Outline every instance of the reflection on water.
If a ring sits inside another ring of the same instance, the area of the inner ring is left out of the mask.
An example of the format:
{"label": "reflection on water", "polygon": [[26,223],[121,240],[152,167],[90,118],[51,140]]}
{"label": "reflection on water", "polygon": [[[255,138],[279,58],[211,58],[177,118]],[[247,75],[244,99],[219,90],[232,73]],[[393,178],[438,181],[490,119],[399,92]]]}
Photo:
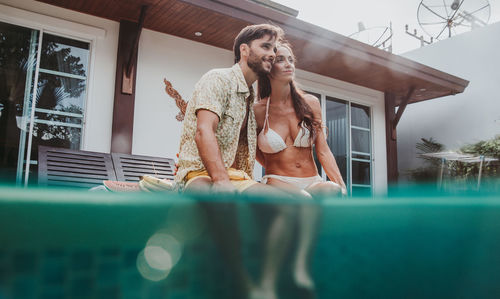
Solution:
{"label": "reflection on water", "polygon": [[173,237],[165,233],[157,232],[148,241],[144,249],[139,254],[137,260],[137,268],[138,270],[144,278],[154,281],[158,281],[167,277],[171,270],[177,263],[181,257],[182,253],[182,245]]}
{"label": "reflection on water", "polygon": [[171,257],[167,251],[160,247],[154,246],[150,247],[147,247],[142,251],[139,254],[137,258],[137,268],[140,274],[146,279],[153,281],[159,281],[166,278],[170,272],[172,265]]}

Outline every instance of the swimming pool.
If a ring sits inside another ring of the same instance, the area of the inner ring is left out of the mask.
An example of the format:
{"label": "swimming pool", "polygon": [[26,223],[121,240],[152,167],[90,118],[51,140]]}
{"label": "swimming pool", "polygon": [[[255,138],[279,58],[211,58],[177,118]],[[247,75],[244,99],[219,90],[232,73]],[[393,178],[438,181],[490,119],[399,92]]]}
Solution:
{"label": "swimming pool", "polygon": [[[26,189],[3,186],[0,191],[0,298],[239,298],[233,273],[228,269],[217,243],[209,232],[213,215],[228,220],[234,211],[227,204],[235,201],[241,236],[241,254],[244,265],[254,278],[258,276],[262,265],[264,231],[272,216],[271,210],[277,205],[300,206],[300,202],[276,197],[192,195],[149,193],[133,193],[125,194],[55,189]],[[429,194],[417,188],[409,192],[395,192],[393,196],[348,199],[324,198],[308,204],[320,207],[321,214],[311,261],[311,270],[318,298],[500,298],[500,198],[496,192],[461,195]],[[278,291],[281,298],[303,298],[291,281],[291,257],[287,256],[279,274]],[[211,206],[216,214],[208,215],[199,203]],[[259,205],[258,214],[251,205]]]}

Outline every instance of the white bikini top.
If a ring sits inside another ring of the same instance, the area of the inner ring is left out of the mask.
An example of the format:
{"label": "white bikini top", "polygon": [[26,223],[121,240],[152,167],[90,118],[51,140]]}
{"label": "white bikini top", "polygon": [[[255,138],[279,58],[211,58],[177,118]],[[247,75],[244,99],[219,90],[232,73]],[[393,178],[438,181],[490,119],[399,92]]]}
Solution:
{"label": "white bikini top", "polygon": [[[280,135],[270,128],[269,123],[269,110],[270,98],[267,99],[265,120],[263,128],[259,134],[257,138],[257,143],[260,150],[265,153],[277,153],[287,148],[286,143]],[[310,136],[310,131],[306,128],[302,121],[301,127],[294,141],[293,146],[298,147],[311,147]]]}

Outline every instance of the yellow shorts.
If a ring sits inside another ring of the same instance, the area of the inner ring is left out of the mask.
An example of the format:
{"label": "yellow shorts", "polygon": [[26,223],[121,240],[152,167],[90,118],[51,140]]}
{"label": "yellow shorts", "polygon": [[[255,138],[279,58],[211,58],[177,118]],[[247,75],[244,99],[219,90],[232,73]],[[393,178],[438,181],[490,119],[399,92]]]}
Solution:
{"label": "yellow shorts", "polygon": [[[228,174],[231,182],[238,191],[238,192],[242,192],[248,188],[259,183],[253,180],[246,172],[232,168],[228,168]],[[189,184],[193,182],[196,178],[204,177],[211,178],[208,174],[207,170],[200,170],[196,171],[192,171],[187,174],[185,178],[185,184],[184,188],[187,188]]]}

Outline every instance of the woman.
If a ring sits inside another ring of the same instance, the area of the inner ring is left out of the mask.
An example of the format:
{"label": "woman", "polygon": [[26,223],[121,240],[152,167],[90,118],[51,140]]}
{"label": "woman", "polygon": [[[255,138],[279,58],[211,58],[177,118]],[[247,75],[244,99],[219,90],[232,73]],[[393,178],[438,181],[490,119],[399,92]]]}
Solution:
{"label": "woman", "polygon": [[312,185],[332,187],[330,183],[321,182],[312,153],[312,145],[315,145],[318,158],[329,179],[345,189],[345,185],[333,155],[327,144],[325,136],[321,127],[321,107],[318,99],[298,89],[294,81],[295,59],[289,45],[283,42],[278,47],[274,65],[268,78],[260,78],[259,83],[259,102],[254,105],[254,109],[258,127],[258,152],[257,159],[266,170],[266,174],[263,179],[263,183],[289,188],[289,184],[299,184],[301,189],[310,189]]}
{"label": "woman", "polygon": [[[295,68],[295,60],[290,45],[282,42],[278,46],[273,68],[267,78],[261,78],[258,83],[259,101],[253,106],[258,127],[258,143],[257,160],[265,169],[266,173],[262,180],[263,183],[303,195],[307,198],[319,193],[345,193],[346,188],[335,159],[327,143],[322,129],[321,108],[319,100],[314,96],[306,94],[296,87],[294,80]],[[298,236],[298,246],[293,265],[293,277],[299,289],[313,291],[314,284],[308,272],[308,255],[313,241],[318,211],[313,205],[306,205],[299,210]],[[279,266],[285,254],[283,251],[280,257],[269,254],[273,259],[265,258],[260,286],[261,292],[267,293],[269,298],[276,298],[275,287]],[[318,173],[313,156],[313,144],[316,148],[317,157],[331,182],[324,182]],[[293,220],[284,218],[281,232],[276,230],[277,238],[283,243],[283,235],[289,235],[291,241],[290,226]]]}

